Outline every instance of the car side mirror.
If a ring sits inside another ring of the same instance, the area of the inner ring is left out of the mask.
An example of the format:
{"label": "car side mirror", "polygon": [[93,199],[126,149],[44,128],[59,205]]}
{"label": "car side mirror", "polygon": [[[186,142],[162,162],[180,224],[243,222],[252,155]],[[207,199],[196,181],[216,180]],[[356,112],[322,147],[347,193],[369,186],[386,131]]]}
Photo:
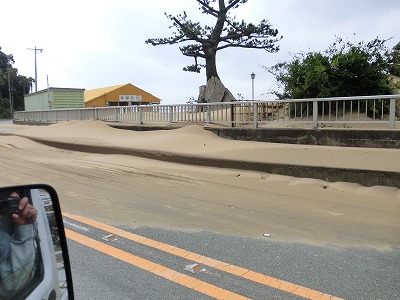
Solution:
{"label": "car side mirror", "polygon": [[[59,200],[55,189],[48,185],[36,184],[0,188],[0,299],[74,299],[72,280],[68,250]],[[24,204],[31,212],[25,216],[20,209]],[[29,215],[37,212],[36,218]]]}

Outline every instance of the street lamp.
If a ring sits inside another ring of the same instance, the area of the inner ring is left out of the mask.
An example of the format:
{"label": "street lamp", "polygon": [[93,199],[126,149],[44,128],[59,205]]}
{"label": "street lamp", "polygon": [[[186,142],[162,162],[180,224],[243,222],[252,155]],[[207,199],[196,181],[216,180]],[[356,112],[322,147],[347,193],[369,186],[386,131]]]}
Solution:
{"label": "street lamp", "polygon": [[254,102],[254,80],[256,75],[253,71],[250,75],[252,80],[252,99]]}

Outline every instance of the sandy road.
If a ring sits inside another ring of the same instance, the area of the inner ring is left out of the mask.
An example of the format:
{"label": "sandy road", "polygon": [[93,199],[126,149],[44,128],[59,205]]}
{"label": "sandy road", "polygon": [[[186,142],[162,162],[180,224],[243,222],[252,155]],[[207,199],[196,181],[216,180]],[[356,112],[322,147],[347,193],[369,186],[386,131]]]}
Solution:
{"label": "sandy road", "polygon": [[398,189],[385,187],[374,187],[366,188],[356,184],[330,183],[318,180],[293,178],[260,173],[195,166],[182,165],[120,155],[88,154],[47,147],[20,137],[10,136],[0,136],[0,186],[27,183],[46,183],[55,187],[60,196],[62,209],[67,212],[99,220],[109,224],[129,227],[150,226],[188,230],[205,230],[241,236],[260,237],[266,232],[272,234],[271,239],[354,246],[362,245],[382,248],[400,244],[400,193]]}

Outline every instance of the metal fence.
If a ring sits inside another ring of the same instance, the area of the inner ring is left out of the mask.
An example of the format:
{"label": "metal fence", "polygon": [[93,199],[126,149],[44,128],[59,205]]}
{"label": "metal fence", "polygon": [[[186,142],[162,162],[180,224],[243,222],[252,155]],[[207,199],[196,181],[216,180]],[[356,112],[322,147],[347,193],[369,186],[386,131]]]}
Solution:
{"label": "metal fence", "polygon": [[233,127],[266,127],[270,124],[276,123],[281,124],[301,123],[317,128],[324,124],[387,124],[388,128],[395,129],[399,119],[400,94],[391,95],[303,99],[296,99],[265,101],[243,101],[212,103],[203,103],[168,105],[151,105],[85,108],[79,109],[68,109],[14,112],[14,120],[20,121],[53,122],[77,120],[98,120],[110,122],[117,122],[143,124],[168,123],[191,123],[212,124]]}

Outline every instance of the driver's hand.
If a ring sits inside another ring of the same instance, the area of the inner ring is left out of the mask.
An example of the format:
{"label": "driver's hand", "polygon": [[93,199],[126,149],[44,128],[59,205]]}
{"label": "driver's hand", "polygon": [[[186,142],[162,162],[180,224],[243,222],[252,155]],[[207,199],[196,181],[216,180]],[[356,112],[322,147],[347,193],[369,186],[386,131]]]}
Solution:
{"label": "driver's hand", "polygon": [[[37,211],[29,202],[27,197],[23,197],[20,201],[18,208],[20,212],[16,214],[12,214],[12,219],[14,224],[17,225],[21,225],[32,224],[36,221],[37,215]],[[17,197],[19,197],[18,194],[14,193],[10,196]]]}

